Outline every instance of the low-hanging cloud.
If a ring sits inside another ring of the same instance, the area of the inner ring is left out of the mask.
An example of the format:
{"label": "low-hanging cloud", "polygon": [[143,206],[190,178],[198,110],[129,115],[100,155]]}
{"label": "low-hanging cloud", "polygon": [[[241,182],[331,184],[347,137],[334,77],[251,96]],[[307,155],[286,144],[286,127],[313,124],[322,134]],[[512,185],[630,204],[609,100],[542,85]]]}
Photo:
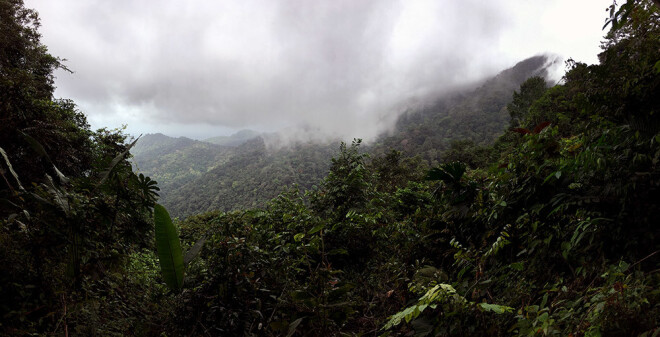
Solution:
{"label": "low-hanging cloud", "polygon": [[[316,135],[369,138],[386,129],[396,118],[399,104],[411,98],[446,91],[456,86],[467,84],[515,63],[515,59],[546,51],[565,52],[526,45],[522,39],[518,51],[506,53],[500,48],[511,44],[511,39],[521,39],[528,33],[518,31],[522,22],[532,22],[548,8],[540,1],[522,8],[511,1],[492,2],[472,0],[457,2],[417,1],[362,1],[346,0],[324,1],[215,1],[193,2],[167,1],[153,2],[128,0],[47,2],[34,0],[27,3],[41,12],[45,42],[54,54],[68,59],[67,65],[76,72],[72,75],[58,73],[58,94],[75,99],[92,120],[134,122],[128,130],[154,130],[145,125],[210,125],[222,130],[248,128],[272,131],[285,128],[311,130]],[[204,138],[213,134],[195,134],[195,128],[189,128],[189,137]],[[535,39],[542,39],[547,32],[538,30]],[[605,8],[607,1],[600,1],[595,8]]]}

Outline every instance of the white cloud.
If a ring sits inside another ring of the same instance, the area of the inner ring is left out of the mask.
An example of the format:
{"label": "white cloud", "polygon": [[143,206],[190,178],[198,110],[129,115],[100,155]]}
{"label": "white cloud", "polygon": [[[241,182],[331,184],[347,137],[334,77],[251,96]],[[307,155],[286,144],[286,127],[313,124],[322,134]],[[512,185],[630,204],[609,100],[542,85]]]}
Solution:
{"label": "white cloud", "polygon": [[595,62],[608,0],[570,1],[467,0],[459,2],[415,1],[301,1],[206,1],[184,2],[169,0],[157,2],[120,0],[116,1],[28,0],[26,5],[37,9],[41,14],[43,41],[53,54],[68,59],[67,65],[76,73],[58,72],[56,95],[76,100],[95,127],[129,125],[129,131],[138,133],[162,130],[197,138],[247,127],[269,131],[304,126],[306,130],[333,135],[368,138],[385,129],[396,118],[396,106],[410,98],[448,89],[494,73],[532,55],[548,51],[591,63]]}

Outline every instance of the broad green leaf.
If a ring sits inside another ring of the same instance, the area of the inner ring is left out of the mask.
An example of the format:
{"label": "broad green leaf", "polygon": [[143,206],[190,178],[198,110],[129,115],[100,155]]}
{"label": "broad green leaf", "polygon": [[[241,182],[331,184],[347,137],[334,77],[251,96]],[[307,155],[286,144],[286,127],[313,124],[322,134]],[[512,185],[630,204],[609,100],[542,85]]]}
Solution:
{"label": "broad green leaf", "polygon": [[169,288],[174,291],[178,291],[182,288],[183,282],[183,274],[184,264],[181,246],[176,230],[167,211],[163,206],[156,204],[154,208],[155,236],[158,255],[161,268],[162,277]]}
{"label": "broad green leaf", "polygon": [[544,308],[548,300],[548,293],[545,293],[544,297],[543,295],[542,301],[540,307],[543,308]]}
{"label": "broad green leaf", "polygon": [[511,307],[501,305],[485,303],[481,303],[477,304],[485,311],[488,311],[493,312],[497,314],[502,314],[508,312],[513,312],[513,308]]}
{"label": "broad green leaf", "polygon": [[17,174],[14,170],[8,157],[5,151],[0,146],[0,153],[3,157],[7,166],[10,172],[15,179],[17,183],[20,190],[24,190],[23,186],[21,184]]}
{"label": "broad green leaf", "polygon": [[440,180],[446,183],[458,183],[461,179],[466,170],[465,164],[458,162],[453,162],[451,163],[447,163],[440,166],[432,169],[427,173],[426,180]]}
{"label": "broad green leaf", "polygon": [[51,159],[42,145],[35,139],[29,135],[21,131],[19,131],[26,140],[37,154],[42,157],[46,159],[52,166],[58,178],[61,183],[67,183],[69,180],[55,165]]}
{"label": "broad green leaf", "polygon": [[324,225],[322,224],[320,225],[318,225],[311,229],[308,233],[310,235],[318,232],[324,228]]}
{"label": "broad green leaf", "polygon": [[348,255],[348,251],[345,249],[341,248],[337,248],[332,250],[327,253],[329,255]]}
{"label": "broad green leaf", "polygon": [[204,236],[198,240],[186,253],[184,257],[184,265],[188,265],[200,252],[203,246],[206,241],[206,236]]}
{"label": "broad green leaf", "polygon": [[300,324],[304,318],[305,317],[302,317],[294,321],[289,325],[289,329],[287,334],[286,337],[292,337],[295,332],[298,325],[300,325]]}
{"label": "broad green leaf", "polygon": [[308,293],[305,291],[292,291],[290,295],[292,299],[296,300],[297,301],[302,301],[308,299],[310,299],[312,296]]}
{"label": "broad green leaf", "polygon": [[63,191],[57,187],[55,185],[52,179],[49,175],[46,175],[48,185],[43,184],[47,189],[48,193],[53,196],[53,204],[57,206],[64,212],[67,217],[69,216],[71,211],[71,207],[68,201],[67,195],[65,191]]}

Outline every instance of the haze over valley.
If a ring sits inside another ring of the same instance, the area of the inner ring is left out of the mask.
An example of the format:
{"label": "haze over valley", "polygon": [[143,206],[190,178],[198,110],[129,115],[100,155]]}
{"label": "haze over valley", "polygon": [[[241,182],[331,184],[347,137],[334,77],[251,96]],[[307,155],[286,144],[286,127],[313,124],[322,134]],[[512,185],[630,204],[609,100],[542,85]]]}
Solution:
{"label": "haze over valley", "polygon": [[0,336],[185,336],[314,337],[318,336],[443,337],[499,336],[652,337],[660,335],[660,55],[660,0],[455,1],[415,0],[302,0],[150,1],[0,0]]}
{"label": "haze over valley", "polygon": [[[159,182],[162,203],[176,216],[186,216],[216,209],[229,210],[251,207],[263,207],[267,201],[294,184],[305,190],[318,184],[324,176],[341,141],[352,141],[338,138],[322,140],[294,132],[262,133],[244,130],[229,137],[219,137],[198,141],[183,137],[174,138],[159,134],[148,134],[139,140],[132,152],[136,169]],[[427,165],[435,165],[442,161],[444,152],[458,141],[470,141],[476,146],[484,146],[493,142],[507,127],[510,117],[506,109],[514,91],[529,77],[540,76],[552,84],[554,74],[561,61],[554,55],[542,55],[527,59],[474,86],[410,105],[392,128],[366,144],[365,150],[375,156],[382,156],[391,149],[399,150],[406,156],[420,156]]]}

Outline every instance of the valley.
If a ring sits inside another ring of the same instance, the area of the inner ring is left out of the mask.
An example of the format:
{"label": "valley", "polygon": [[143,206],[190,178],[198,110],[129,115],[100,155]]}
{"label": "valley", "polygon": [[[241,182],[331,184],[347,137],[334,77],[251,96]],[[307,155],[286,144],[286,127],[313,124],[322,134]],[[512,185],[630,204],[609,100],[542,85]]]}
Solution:
{"label": "valley", "polygon": [[[218,138],[200,141],[184,138],[174,138],[159,134],[148,134],[143,136],[132,150],[133,161],[138,171],[151,177],[159,183],[162,204],[176,217],[183,217],[217,209],[227,211],[245,208],[262,207],[281,192],[295,185],[306,191],[318,183],[328,172],[330,159],[339,147],[340,139],[326,144],[317,142],[299,142],[271,148],[267,145],[277,134],[259,135],[256,131],[244,130],[230,137]],[[386,154],[392,149],[400,151],[407,157],[419,156],[429,167],[441,163],[446,152],[462,143],[474,147],[491,145],[505,130],[510,118],[506,108],[513,94],[527,78],[535,76],[548,77],[550,68],[557,66],[557,57],[548,55],[540,55],[525,60],[470,89],[431,100],[401,114],[393,130],[366,144],[362,149],[375,158]]]}

